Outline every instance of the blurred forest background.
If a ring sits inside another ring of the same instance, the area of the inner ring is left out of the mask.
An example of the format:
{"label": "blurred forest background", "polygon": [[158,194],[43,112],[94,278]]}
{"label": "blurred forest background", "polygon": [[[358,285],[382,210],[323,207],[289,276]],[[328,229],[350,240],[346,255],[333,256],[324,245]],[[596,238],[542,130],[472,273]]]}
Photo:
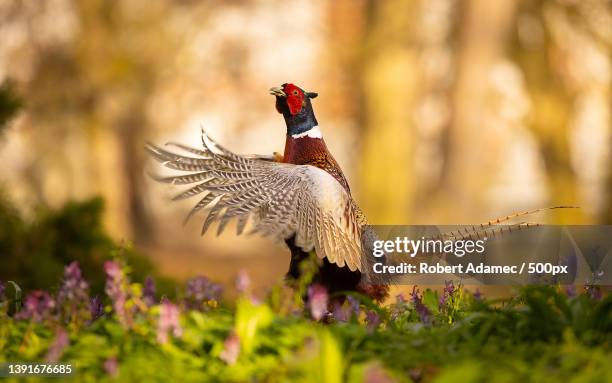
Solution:
{"label": "blurred forest background", "polygon": [[442,224],[478,222],[524,209],[562,204],[580,205],[581,209],[550,213],[536,219],[548,223],[612,223],[611,91],[612,7],[608,0],[405,0],[271,1],[109,0],[5,0],[0,2],[0,114],[0,124],[0,210],[0,250],[5,278],[23,265],[46,267],[34,253],[70,258],[74,254],[106,251],[112,241],[134,243],[134,251],[145,255],[167,276],[184,278],[203,273],[223,282],[231,279],[239,269],[247,269],[257,286],[268,284],[283,276],[288,264],[288,251],[257,237],[236,237],[231,229],[219,237],[199,235],[200,221],[194,218],[183,228],[183,218],[195,201],[172,203],[169,198],[180,190],[153,183],[145,173],[159,170],[144,156],[143,143],[177,141],[198,146],[200,124],[219,142],[238,153],[270,153],[283,150],[286,127],[266,89],[289,81],[320,94],[313,104],[327,142],[348,177],[357,200],[373,224]]}

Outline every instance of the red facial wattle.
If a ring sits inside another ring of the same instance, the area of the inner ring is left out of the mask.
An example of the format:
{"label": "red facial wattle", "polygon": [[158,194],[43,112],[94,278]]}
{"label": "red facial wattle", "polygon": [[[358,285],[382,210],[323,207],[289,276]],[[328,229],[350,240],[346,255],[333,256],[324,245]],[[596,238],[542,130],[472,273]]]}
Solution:
{"label": "red facial wattle", "polygon": [[303,107],[304,99],[304,95],[301,89],[296,86],[292,84],[286,84],[283,89],[283,90],[287,96],[286,101],[291,115],[295,115],[299,113]]}

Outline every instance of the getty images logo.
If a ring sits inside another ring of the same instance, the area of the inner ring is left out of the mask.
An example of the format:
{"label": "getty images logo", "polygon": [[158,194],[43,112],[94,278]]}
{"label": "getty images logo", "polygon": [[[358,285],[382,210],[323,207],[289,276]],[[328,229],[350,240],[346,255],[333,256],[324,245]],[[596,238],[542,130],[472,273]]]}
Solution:
{"label": "getty images logo", "polygon": [[413,258],[418,254],[453,254],[458,257],[462,257],[467,254],[484,254],[486,238],[475,240],[468,239],[456,240],[427,239],[423,237],[420,239],[414,240],[407,237],[397,237],[393,240],[377,240],[373,242],[373,256],[380,257],[390,253],[399,253],[408,255]]}

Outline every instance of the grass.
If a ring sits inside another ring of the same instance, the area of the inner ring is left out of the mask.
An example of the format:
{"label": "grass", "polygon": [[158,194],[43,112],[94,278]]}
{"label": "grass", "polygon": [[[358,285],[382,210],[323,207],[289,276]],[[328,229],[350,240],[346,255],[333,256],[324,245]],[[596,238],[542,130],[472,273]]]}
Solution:
{"label": "grass", "polygon": [[596,287],[575,295],[555,286],[532,286],[519,289],[512,299],[491,301],[466,292],[461,286],[449,282],[439,297],[436,291],[415,289],[409,297],[398,296],[395,304],[382,308],[363,297],[353,295],[341,305],[336,301],[331,311],[321,316],[332,299],[321,289],[316,289],[318,296],[310,296],[311,304],[304,307],[300,300],[301,293],[280,284],[271,290],[264,302],[252,297],[246,284],[242,281],[240,298],[233,302],[221,302],[219,286],[203,277],[192,280],[173,302],[157,295],[152,279],[143,284],[131,282],[129,269],[120,259],[105,263],[106,295],[93,301],[76,262],[67,267],[60,287],[55,295],[40,291],[27,293],[19,310],[15,310],[14,289],[4,283],[0,292],[0,362],[57,361],[72,364],[76,370],[73,380],[82,381],[143,381],[388,382],[475,382],[556,381],[611,382],[612,295],[600,296]]}

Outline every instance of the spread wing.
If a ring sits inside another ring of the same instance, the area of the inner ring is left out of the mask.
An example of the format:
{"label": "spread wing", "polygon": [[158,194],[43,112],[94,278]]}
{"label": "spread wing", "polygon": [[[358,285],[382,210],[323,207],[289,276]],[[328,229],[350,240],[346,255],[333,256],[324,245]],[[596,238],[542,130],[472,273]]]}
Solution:
{"label": "spread wing", "polygon": [[165,177],[155,177],[158,181],[175,184],[191,184],[190,188],[175,197],[181,199],[199,195],[200,199],[187,218],[206,207],[210,209],[202,228],[203,235],[213,222],[219,222],[218,235],[232,218],[238,219],[238,234],[242,233],[248,221],[253,220],[253,231],[280,240],[285,240],[295,235],[295,244],[305,251],[315,250],[318,256],[342,267],[346,264],[352,272],[361,268],[361,228],[363,217],[355,203],[339,182],[323,170],[309,165],[295,165],[269,161],[235,154],[212,141],[203,130],[202,135],[203,149],[197,149],[174,143],[169,144],[190,154],[186,155],[174,153],[150,144],[146,148],[154,158],[168,168],[185,172],[180,175]]}

